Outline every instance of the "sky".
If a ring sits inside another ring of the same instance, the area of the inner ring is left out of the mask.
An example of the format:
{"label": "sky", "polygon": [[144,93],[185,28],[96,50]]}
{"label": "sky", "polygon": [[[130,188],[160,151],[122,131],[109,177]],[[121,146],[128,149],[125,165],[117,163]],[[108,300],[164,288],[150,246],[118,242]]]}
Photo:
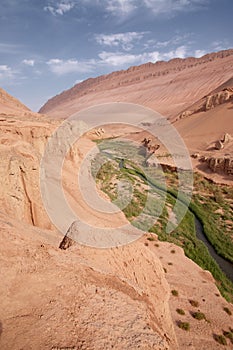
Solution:
{"label": "sky", "polygon": [[232,23],[233,5],[233,0],[0,0],[0,86],[34,111],[38,111],[41,106],[50,98],[86,79],[148,62],[165,61],[177,57],[183,58],[191,56],[198,57],[210,52],[233,48],[233,27]]}

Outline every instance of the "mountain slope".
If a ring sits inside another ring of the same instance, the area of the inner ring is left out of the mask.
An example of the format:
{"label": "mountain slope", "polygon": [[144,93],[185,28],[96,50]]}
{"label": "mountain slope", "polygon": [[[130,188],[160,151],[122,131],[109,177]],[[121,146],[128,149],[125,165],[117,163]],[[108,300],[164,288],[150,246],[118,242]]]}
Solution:
{"label": "mountain slope", "polygon": [[52,98],[40,109],[40,113],[46,113],[51,116],[57,118],[65,118],[82,109],[97,104],[116,101],[138,103],[156,110],[168,117],[172,117],[180,112],[227,80],[232,76],[233,60],[233,50],[227,50],[216,53],[209,54],[199,58],[174,59],[168,62],[149,63],[139,66],[129,68],[128,70],[115,72],[95,78],[91,78]]}
{"label": "mountain slope", "polygon": [[30,111],[30,109],[28,108],[20,102],[20,101],[13,97],[4,90],[1,87],[0,90],[0,113],[8,114],[8,113],[12,114],[19,113],[25,113]]}

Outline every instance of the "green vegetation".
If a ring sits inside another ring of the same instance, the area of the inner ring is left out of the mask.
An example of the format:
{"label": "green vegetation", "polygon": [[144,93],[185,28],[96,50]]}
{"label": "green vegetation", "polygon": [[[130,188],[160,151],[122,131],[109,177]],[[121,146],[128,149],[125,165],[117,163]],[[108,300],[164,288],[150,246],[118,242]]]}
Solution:
{"label": "green vegetation", "polygon": [[228,331],[223,331],[223,335],[230,340],[233,345],[233,329],[229,328],[231,329]]}
{"label": "green vegetation", "polygon": [[[194,214],[202,224],[205,235],[219,254],[233,263],[233,189],[226,186],[218,186],[208,181],[198,174],[194,174],[194,188],[192,200],[189,205],[185,196],[180,197],[179,206],[175,205],[177,200],[178,176],[176,172],[168,170],[164,171],[160,169],[147,168],[143,165],[143,158],[140,154],[140,150],[130,143],[117,139],[112,144],[109,140],[98,144],[99,148],[103,151],[93,164],[93,175],[100,187],[119,208],[121,208],[128,220],[137,228],[157,234],[160,241],[167,241],[175,244],[183,248],[186,255],[205,270],[209,270],[215,278],[217,287],[226,300],[233,302],[233,283],[228,280],[215,261],[210,255],[204,243],[196,237]],[[174,225],[169,217],[169,213],[172,209],[175,216],[179,218],[183,210],[187,210],[187,204],[189,209],[179,225]],[[167,224],[174,228],[170,234],[166,233]],[[118,182],[121,182],[121,191],[118,191]],[[153,237],[147,237],[148,241],[153,241]],[[171,261],[168,265],[172,265]]]}
{"label": "green vegetation", "polygon": [[217,342],[222,345],[227,345],[227,343],[226,338],[222,335],[214,334],[214,336],[213,336],[216,342]]}
{"label": "green vegetation", "polygon": [[228,307],[224,307],[223,309],[228,315],[232,315],[232,313],[230,309]]}
{"label": "green vegetation", "polygon": [[178,296],[178,291],[176,290],[172,290],[171,292],[173,296]]}
{"label": "green vegetation", "polygon": [[151,241],[155,241],[155,237],[147,237],[147,240]]}
{"label": "green vegetation", "polygon": [[200,312],[195,312],[191,313],[192,317],[198,320],[204,320],[202,319],[206,320],[206,317],[204,313]]}
{"label": "green vegetation", "polygon": [[176,308],[176,312],[181,315],[185,315],[185,311],[182,309],[178,308],[177,310]]}
{"label": "green vegetation", "polygon": [[177,322],[178,327],[186,331],[189,331],[190,329],[190,324],[188,322],[184,322],[178,321],[180,322]]}
{"label": "green vegetation", "polygon": [[190,304],[194,307],[198,307],[199,305],[198,301],[193,300],[189,300]]}

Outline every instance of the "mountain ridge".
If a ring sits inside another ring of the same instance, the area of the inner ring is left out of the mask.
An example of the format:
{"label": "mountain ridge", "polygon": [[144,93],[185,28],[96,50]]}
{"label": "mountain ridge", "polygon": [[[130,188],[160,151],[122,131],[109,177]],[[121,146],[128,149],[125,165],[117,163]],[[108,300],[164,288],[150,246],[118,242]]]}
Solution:
{"label": "mountain ridge", "polygon": [[[156,97],[156,86],[153,86],[153,82],[163,81],[168,85],[178,81],[178,83],[182,80],[180,75],[184,75],[185,71],[190,71],[200,66],[204,69],[206,64],[212,66],[214,62],[223,61],[230,61],[233,67],[233,49],[208,54],[198,58],[190,57],[182,59],[180,58],[175,58],[169,61],[159,61],[155,63],[150,62],[142,65],[129,67],[127,70],[122,70],[99,76],[95,78],[89,78],[60,93],[47,101],[40,109],[38,113],[46,113],[63,118],[68,116],[60,107],[64,104],[72,104],[78,100],[77,106],[73,106],[71,114],[76,111],[90,106],[93,103],[97,103],[107,102],[103,96],[97,96],[99,92],[109,91],[114,92],[111,97],[107,96],[112,101],[126,101],[125,92],[126,88],[134,85],[134,87],[142,85],[146,82],[154,87]],[[137,96],[128,96],[128,102],[137,102],[149,107],[153,108],[154,104],[149,96],[149,101],[145,101],[138,93]],[[221,73],[225,76],[210,86],[211,91],[230,77]],[[173,111],[167,111],[162,108],[158,111],[169,117],[174,115]],[[176,106],[177,113],[181,111],[182,107]],[[203,96],[200,93],[192,102]],[[171,79],[165,79],[171,77]],[[211,79],[215,81],[216,79]],[[123,90],[122,92],[118,90]]]}

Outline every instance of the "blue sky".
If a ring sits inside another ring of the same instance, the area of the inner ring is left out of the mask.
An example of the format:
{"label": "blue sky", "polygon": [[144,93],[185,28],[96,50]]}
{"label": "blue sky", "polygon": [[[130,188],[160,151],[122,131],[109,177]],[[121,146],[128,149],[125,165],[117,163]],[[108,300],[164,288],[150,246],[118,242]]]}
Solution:
{"label": "blue sky", "polygon": [[233,48],[232,25],[233,1],[229,0],[0,0],[0,86],[19,99],[34,111],[38,110],[49,98],[85,79],[151,61],[166,60],[176,57],[201,56],[206,53],[224,49]]}

